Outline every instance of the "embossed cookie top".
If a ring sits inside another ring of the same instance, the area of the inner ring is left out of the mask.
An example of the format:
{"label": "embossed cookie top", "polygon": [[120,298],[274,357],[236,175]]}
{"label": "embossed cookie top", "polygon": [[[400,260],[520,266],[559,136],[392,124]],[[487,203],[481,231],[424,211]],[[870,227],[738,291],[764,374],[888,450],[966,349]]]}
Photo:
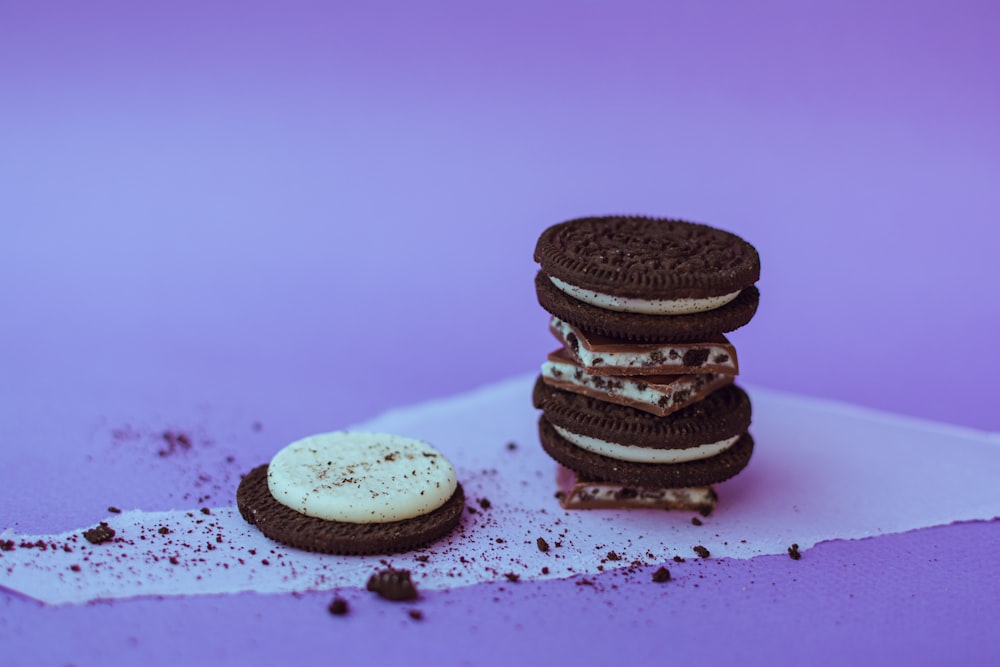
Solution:
{"label": "embossed cookie top", "polygon": [[547,275],[582,289],[633,298],[705,298],[730,294],[748,287],[759,279],[760,268],[759,257],[754,247],[736,235],[705,225],[678,220],[632,216],[608,216],[575,219],[549,227],[540,235],[534,257]]}

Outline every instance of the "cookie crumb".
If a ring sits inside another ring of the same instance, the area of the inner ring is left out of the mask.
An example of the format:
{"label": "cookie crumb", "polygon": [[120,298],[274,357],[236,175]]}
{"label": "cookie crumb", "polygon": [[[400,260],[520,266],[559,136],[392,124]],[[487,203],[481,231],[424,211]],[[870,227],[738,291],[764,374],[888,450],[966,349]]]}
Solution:
{"label": "cookie crumb", "polygon": [[332,615],[339,616],[346,615],[349,611],[349,607],[347,601],[339,597],[335,597],[328,607],[328,612]]}
{"label": "cookie crumb", "polygon": [[515,583],[520,581],[520,575],[512,572],[509,572],[504,575],[507,580]]}
{"label": "cookie crumb", "polygon": [[653,573],[652,577],[652,581],[656,583],[663,583],[669,581],[671,577],[669,570],[662,566]]}
{"label": "cookie crumb", "polygon": [[710,557],[710,553],[708,549],[701,545],[696,546],[692,548],[697,554],[701,558],[706,559]]}
{"label": "cookie crumb", "polygon": [[550,547],[546,540],[542,537],[538,537],[536,541],[537,548],[541,552],[548,552]]}
{"label": "cookie crumb", "polygon": [[692,517],[691,522],[694,526],[699,526],[703,525],[703,522],[697,517]]}
{"label": "cookie crumb", "polygon": [[408,611],[408,616],[412,619],[416,621],[422,621],[424,617],[423,612],[417,609],[412,609]]}
{"label": "cookie crumb", "polygon": [[108,513],[119,514],[123,511],[119,508],[114,506],[109,506],[107,509]]}
{"label": "cookie crumb", "polygon": [[417,598],[417,592],[410,578],[410,572],[406,570],[395,570],[390,568],[373,574],[369,579],[366,587],[368,591],[374,592],[384,599],[395,601],[402,601],[411,600]]}
{"label": "cookie crumb", "polygon": [[673,556],[673,561],[679,563],[687,562],[685,561],[687,560],[678,555],[674,555],[676,556]]}
{"label": "cookie crumb", "polygon": [[794,560],[798,560],[801,559],[801,554],[799,550],[799,546],[797,543],[793,543],[787,550],[789,557]]}
{"label": "cookie crumb", "polygon": [[516,450],[518,447],[517,443],[513,441],[509,441],[506,445],[507,450],[512,451]]}
{"label": "cookie crumb", "polygon": [[620,561],[621,557],[614,551],[609,551],[606,555],[607,560],[614,561]]}
{"label": "cookie crumb", "polygon": [[480,506],[483,510],[488,510],[492,507],[490,500],[486,498],[479,498],[478,502]]}
{"label": "cookie crumb", "polygon": [[83,537],[89,542],[93,544],[101,544],[109,541],[114,538],[116,532],[105,522],[101,522],[98,526],[83,532]]}

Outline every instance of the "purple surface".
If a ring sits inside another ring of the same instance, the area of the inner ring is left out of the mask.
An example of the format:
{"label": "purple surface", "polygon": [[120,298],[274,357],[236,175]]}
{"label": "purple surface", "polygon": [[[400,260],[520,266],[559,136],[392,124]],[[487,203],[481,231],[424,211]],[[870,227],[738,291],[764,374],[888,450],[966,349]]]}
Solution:
{"label": "purple surface", "polygon": [[[462,391],[535,367],[553,345],[532,291],[534,238],[546,225],[577,215],[622,211],[687,217],[733,230],[757,245],[763,258],[762,306],[753,323],[733,336],[747,382],[995,431],[1000,429],[993,385],[1000,366],[997,251],[1000,247],[1000,140],[994,3],[803,6],[794,2],[725,7],[636,3],[547,3],[529,10],[488,3],[378,4],[366,9],[293,2],[276,7],[176,4],[157,9],[121,3],[7,4],[0,8],[0,448],[0,529],[60,531],[101,517],[110,501],[152,509],[189,505],[185,494],[228,494],[234,478],[220,463],[231,454],[237,467],[264,459],[292,437],[353,423],[387,408]],[[702,565],[726,573],[656,603],[687,631],[670,636],[673,653],[849,658],[866,646],[882,661],[939,662],[937,649],[996,656],[989,615],[969,611],[996,598],[994,565],[947,546],[996,542],[996,524],[976,524],[819,548],[790,576],[783,559]],[[0,632],[28,662],[99,662],[99,656],[208,655],[221,664],[276,650],[264,627],[286,637],[330,626],[320,596],[143,601],[51,610],[9,596],[0,617]],[[596,641],[574,644],[587,617],[572,583],[509,587],[496,605],[489,586],[428,598],[428,621],[400,632],[403,646],[444,630],[437,619],[474,609],[481,630],[467,640],[495,637],[494,653],[478,653],[460,639],[455,653],[490,660],[520,652],[616,651],[611,635],[648,632],[647,617],[629,611],[630,588],[611,579],[592,604],[616,611],[614,631],[585,626]],[[128,425],[147,447],[163,428],[191,429],[213,443],[176,467],[147,465],[113,435]],[[358,598],[356,645],[407,619]],[[720,625],[746,642],[707,645],[692,618]],[[208,638],[214,627],[253,629],[256,643]],[[41,639],[52,633],[75,638],[71,655]],[[135,627],[136,647],[120,646],[116,623]],[[182,626],[191,633],[184,641],[155,629]],[[834,586],[851,576],[853,599]],[[742,588],[757,573],[767,586]],[[137,609],[156,623],[137,627]]]}
{"label": "purple surface", "polygon": [[[991,577],[970,579],[971,562],[1000,548],[1000,525],[961,524],[854,542],[830,542],[815,547],[796,562],[785,556],[766,556],[747,561],[687,559],[684,563],[667,563],[673,579],[660,585],[650,580],[657,565],[551,582],[498,583],[424,594],[414,602],[392,603],[361,590],[278,596],[243,595],[192,599],[143,599],[78,607],[51,608],[7,597],[4,647],[7,656],[31,656],[31,664],[230,664],[249,655],[255,663],[306,662],[321,656],[351,664],[376,660],[381,664],[509,664],[511,660],[629,664],[706,660],[718,665],[731,662],[896,665],[903,655],[910,664],[955,664],[967,660],[978,663],[1000,652],[1000,637],[992,631],[995,619],[989,610],[966,603],[974,596],[995,601],[1000,594],[1000,578],[995,564],[985,569]],[[336,595],[348,601],[349,613],[343,617],[330,616],[325,609]],[[424,619],[414,622],[407,613],[420,610]],[[60,642],[50,642],[53,628],[60,628]]]}

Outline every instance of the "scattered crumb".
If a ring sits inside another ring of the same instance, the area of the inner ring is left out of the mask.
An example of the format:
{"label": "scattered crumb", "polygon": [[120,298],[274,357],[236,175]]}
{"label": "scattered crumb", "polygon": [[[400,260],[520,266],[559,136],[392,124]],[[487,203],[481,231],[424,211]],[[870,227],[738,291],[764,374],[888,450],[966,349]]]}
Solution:
{"label": "scattered crumb", "polygon": [[114,538],[116,532],[105,522],[101,522],[98,526],[83,532],[83,537],[89,542],[93,544],[101,544],[109,541]]}
{"label": "scattered crumb", "polygon": [[706,559],[710,557],[710,553],[708,549],[701,545],[696,546],[692,548],[697,554],[700,558]]}
{"label": "scattered crumb", "polygon": [[672,578],[668,569],[662,566],[653,573],[652,577],[652,581],[656,583],[663,583],[668,581]]}
{"label": "scattered crumb", "polygon": [[703,523],[698,517],[694,517],[691,519],[691,523],[696,526],[700,526],[704,524]]}
{"label": "scattered crumb", "polygon": [[412,609],[408,611],[409,617],[415,621],[419,621],[423,620],[424,616],[422,611],[417,609]]}
{"label": "scattered crumb", "polygon": [[395,570],[390,568],[373,574],[369,579],[366,586],[367,590],[374,592],[384,599],[395,601],[402,601],[411,600],[417,598],[417,592],[410,578],[410,572],[406,570]]}
{"label": "scattered crumb", "polygon": [[542,537],[538,537],[536,541],[537,548],[541,552],[548,552],[550,547],[546,540]]}
{"label": "scattered crumb", "polygon": [[794,560],[798,560],[802,557],[797,543],[793,543],[787,550],[789,557]]}
{"label": "scattered crumb", "polygon": [[348,614],[349,608],[347,601],[339,597],[335,597],[328,607],[328,610],[331,615],[339,616]]}

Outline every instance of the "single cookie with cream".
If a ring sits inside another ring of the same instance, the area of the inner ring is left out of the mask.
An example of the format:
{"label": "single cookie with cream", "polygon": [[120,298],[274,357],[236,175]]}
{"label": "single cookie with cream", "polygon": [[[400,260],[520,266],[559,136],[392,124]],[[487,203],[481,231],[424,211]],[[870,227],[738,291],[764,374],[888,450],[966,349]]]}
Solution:
{"label": "single cookie with cream", "polygon": [[396,435],[340,431],[311,436],[292,443],[277,453],[269,464],[253,469],[242,481],[237,492],[237,505],[243,517],[271,539],[303,550],[340,554],[388,553],[411,550],[444,536],[458,526],[464,507],[464,494],[453,467],[441,453],[422,441]]}
{"label": "single cookie with cream", "polygon": [[760,276],[759,255],[754,247],[736,235],[709,226],[680,220],[637,216],[605,216],[573,219],[547,228],[537,240],[534,256],[541,269],[536,279],[536,291],[540,305],[555,316],[586,331],[626,341],[641,342],[675,342],[692,341],[734,330],[749,322],[756,311],[759,295],[754,285]]}

